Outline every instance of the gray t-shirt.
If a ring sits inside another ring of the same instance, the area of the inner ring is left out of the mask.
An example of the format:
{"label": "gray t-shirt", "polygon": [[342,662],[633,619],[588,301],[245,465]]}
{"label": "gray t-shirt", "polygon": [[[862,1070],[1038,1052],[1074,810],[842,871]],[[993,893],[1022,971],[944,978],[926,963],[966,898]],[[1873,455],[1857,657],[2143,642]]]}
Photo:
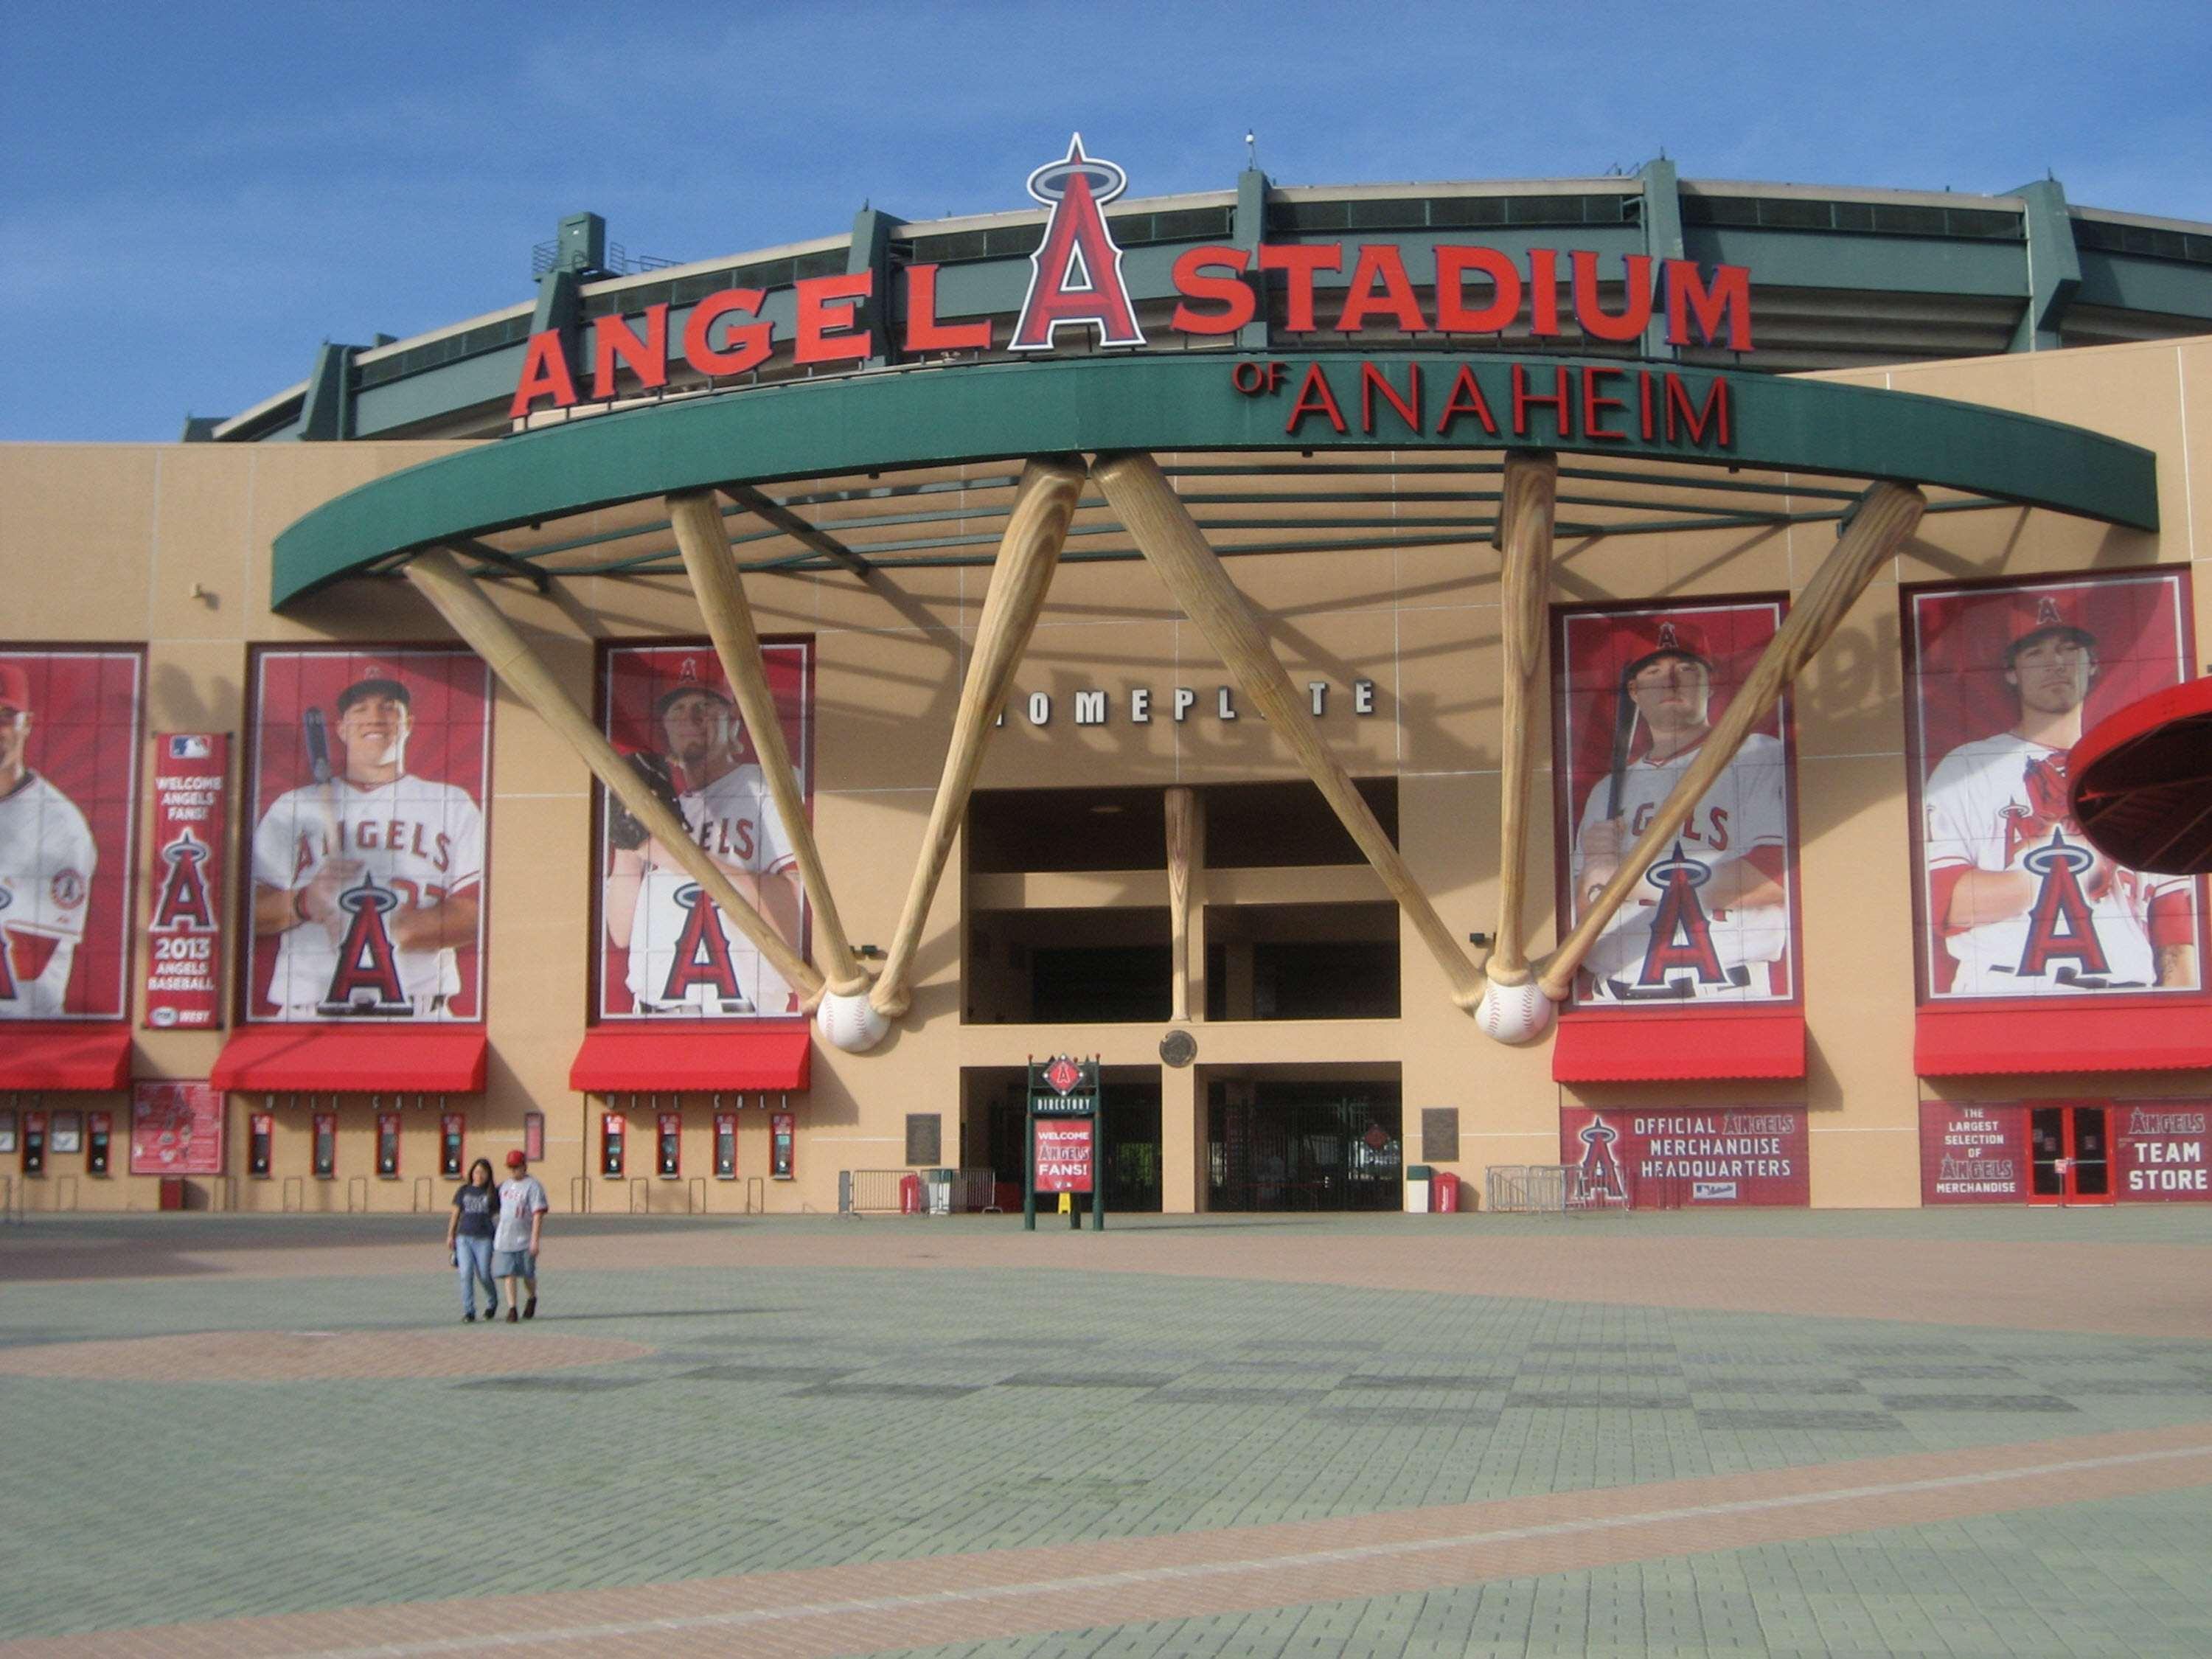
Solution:
{"label": "gray t-shirt", "polygon": [[544,1189],[534,1176],[526,1176],[503,1182],[499,1189],[500,1208],[493,1248],[502,1252],[526,1251],[530,1246],[532,1219],[534,1214],[549,1210],[550,1205]]}

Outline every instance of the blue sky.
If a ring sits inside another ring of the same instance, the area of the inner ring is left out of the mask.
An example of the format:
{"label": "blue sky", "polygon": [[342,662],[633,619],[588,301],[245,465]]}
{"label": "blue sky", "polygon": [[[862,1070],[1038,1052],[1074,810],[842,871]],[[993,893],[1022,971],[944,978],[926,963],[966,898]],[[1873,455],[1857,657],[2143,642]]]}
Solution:
{"label": "blue sky", "polygon": [[13,348],[0,357],[0,439],[173,440],[185,414],[228,415],[304,377],[319,342],[417,332],[530,296],[529,252],[568,211],[597,210],[629,249],[687,260],[845,230],[863,200],[915,217],[1020,206],[1027,170],[1060,152],[1071,127],[1130,172],[1133,195],[1227,186],[1253,127],[1262,167],[1282,184],[1585,174],[1633,166],[1663,149],[1687,175],[1997,191],[2052,171],[2079,204],[2212,221],[2212,3],[1562,5],[928,4],[690,5],[93,4],[16,0],[0,38],[0,289]]}

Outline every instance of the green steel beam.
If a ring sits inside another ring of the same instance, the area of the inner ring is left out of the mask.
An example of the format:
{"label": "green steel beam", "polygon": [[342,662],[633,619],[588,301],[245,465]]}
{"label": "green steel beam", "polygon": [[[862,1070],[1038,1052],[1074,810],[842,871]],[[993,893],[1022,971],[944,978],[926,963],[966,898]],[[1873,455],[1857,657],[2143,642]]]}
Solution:
{"label": "green steel beam", "polygon": [[[1663,156],[1644,163],[1638,170],[1643,186],[1641,216],[1646,252],[1651,258],[1654,276],[1664,270],[1664,260],[1685,258],[1678,174],[1674,163]],[[1680,349],[1668,342],[1662,289],[1655,288],[1655,305],[1643,339],[1643,355],[1650,359],[1678,358]]]}
{"label": "green steel beam", "polygon": [[860,306],[858,314],[865,324],[870,343],[866,365],[879,368],[893,360],[890,326],[892,294],[890,244],[893,234],[905,222],[865,205],[854,220],[848,258],[848,275],[872,274],[872,292]]}
{"label": "green steel beam", "polygon": [[[1231,245],[1252,252],[1255,266],[1258,249],[1266,239],[1266,218],[1270,185],[1267,176],[1255,167],[1243,171],[1238,177],[1237,200],[1233,211]],[[1266,351],[1270,346],[1270,315],[1265,277],[1255,269],[1249,274],[1259,301],[1254,320],[1237,331],[1237,345],[1245,351]]]}
{"label": "green steel beam", "polygon": [[[1407,430],[1392,416],[1372,430],[1285,432],[1291,392],[1311,362],[1334,376],[1338,400],[1357,414],[1359,365],[1367,361],[1401,386],[1411,365],[1424,364],[1439,401],[1449,374],[1465,364],[1493,410],[1510,410],[1514,368],[1547,386],[1555,370],[1622,372],[1619,362],[1406,352],[1313,355],[1289,360],[1279,395],[1245,395],[1232,386],[1231,373],[1244,365],[1246,383],[1272,359],[1223,352],[1070,357],[1036,362],[965,364],[792,383],[648,407],[545,427],[384,477],[318,507],[276,538],[271,599],[278,607],[387,555],[676,491],[1059,453],[1109,451],[1463,451],[1477,434]],[[1534,416],[1523,433],[1480,438],[1484,448],[1544,448],[1642,463],[1683,463],[1931,484],[2146,530],[2158,527],[2154,454],[2114,438],[2029,416],[1886,390],[1816,380],[1683,368],[1672,370],[1698,406],[1723,382],[1732,408],[1729,447],[1700,447],[1686,438],[1595,440]]]}
{"label": "green steel beam", "polygon": [[2081,286],[2081,264],[2062,185],[2053,178],[2027,185],[2014,192],[2026,202],[2027,303],[2009,348],[2014,352],[2053,349],[2059,348],[2064,313]]}
{"label": "green steel beam", "polygon": [[727,482],[720,487],[733,501],[801,544],[830,558],[857,574],[866,575],[871,568],[866,561],[848,545],[748,483]]}
{"label": "green steel beam", "polygon": [[358,347],[325,343],[320,347],[302,401],[298,438],[303,441],[341,441],[353,437],[353,361]]}

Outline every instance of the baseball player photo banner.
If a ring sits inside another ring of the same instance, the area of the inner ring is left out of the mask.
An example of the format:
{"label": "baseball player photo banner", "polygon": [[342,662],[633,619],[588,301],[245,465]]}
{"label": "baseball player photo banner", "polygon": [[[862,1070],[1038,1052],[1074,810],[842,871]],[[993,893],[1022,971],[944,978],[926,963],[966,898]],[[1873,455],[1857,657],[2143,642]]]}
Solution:
{"label": "baseball player photo banner", "polygon": [[490,685],[486,665],[464,648],[262,650],[252,665],[248,1018],[256,1021],[475,1021],[483,1018],[480,946],[488,890],[484,813],[489,755]]}
{"label": "baseball player photo banner", "polygon": [[1927,1002],[2202,993],[2202,878],[2154,875],[2122,868],[2092,847],[2069,811],[2067,757],[2085,730],[2112,712],[2186,678],[2191,650],[2186,575],[2180,571],[2149,571],[1917,589],[1905,594],[1910,744],[1916,809],[1920,990]]}
{"label": "baseball player photo banner", "polygon": [[153,897],[147,927],[149,943],[143,1021],[155,1029],[216,1029],[222,1024],[221,924],[227,817],[228,733],[160,733],[155,739],[152,841]]}
{"label": "baseball player photo banner", "polygon": [[[1560,612],[1555,623],[1555,780],[1563,919],[1580,916],[1632,851],[1780,624],[1785,601],[1775,599]],[[1574,986],[1573,1006],[1588,1009],[1714,1009],[1797,1001],[1796,844],[1790,711],[1787,697],[1746,741],[1593,947]]]}
{"label": "baseball player photo banner", "polygon": [[0,649],[0,1020],[113,1020],[126,1018],[143,678],[143,655],[136,650],[31,650]]}
{"label": "baseball player photo banner", "polygon": [[[763,776],[757,754],[710,645],[611,647],[603,658],[602,705],[605,732],[615,746],[679,815],[697,842],[726,870],[735,887],[803,955],[805,950],[806,907],[791,842]],[[797,994],[628,811],[600,789],[598,1013],[599,1019],[796,1018],[803,1013]],[[812,658],[809,641],[765,643],[765,670],[802,794],[811,803]]]}

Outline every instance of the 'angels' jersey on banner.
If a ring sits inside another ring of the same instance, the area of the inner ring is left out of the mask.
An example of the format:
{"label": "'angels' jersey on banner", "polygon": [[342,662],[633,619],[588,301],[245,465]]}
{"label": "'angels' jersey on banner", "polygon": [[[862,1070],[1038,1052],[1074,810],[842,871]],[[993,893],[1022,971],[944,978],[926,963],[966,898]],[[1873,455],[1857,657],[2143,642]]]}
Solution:
{"label": "'angels' jersey on banner", "polygon": [[[283,933],[268,993],[286,1019],[315,1019],[355,1015],[435,1017],[462,987],[454,949],[399,950],[392,936],[390,920],[398,910],[427,908],[479,883],[483,866],[483,821],[476,803],[458,786],[404,775],[367,789],[343,780],[290,790],[272,804],[255,832],[252,863],[255,882],[282,890],[307,885],[331,854],[359,862],[364,869],[339,895],[343,927],[337,937],[318,922],[304,922]],[[333,850],[326,842],[334,817],[341,845]]]}
{"label": "'angels' jersey on banner", "polygon": [[63,1014],[76,945],[83,934],[97,850],[88,822],[78,808],[43,778],[32,773],[0,801],[0,1018],[53,1018]]}
{"label": "'angels' jersey on banner", "polygon": [[[1701,894],[1716,872],[1753,852],[1770,852],[1771,874],[1780,879],[1788,844],[1784,745],[1774,736],[1750,735],[1632,896],[1601,933],[1584,963],[1591,997],[1602,1001],[1684,1000],[1758,1001],[1786,999],[1790,989],[1769,966],[1786,958],[1790,921],[1786,903],[1712,909]],[[1625,861],[1702,745],[1694,745],[1663,762],[1636,760],[1625,771],[1619,813],[1626,824],[1621,855]],[[1582,849],[1590,831],[1606,818],[1607,784],[1601,779],[1589,792],[1577,834],[1574,867],[1578,889],[1586,860]]]}
{"label": "'angels' jersey on banner", "polygon": [[[2151,927],[2152,906],[2169,895],[2185,906],[2192,891],[2191,879],[2111,868],[2108,879],[2068,810],[2067,752],[2007,732],[1960,745],[1946,756],[1929,775],[1923,805],[1933,922],[1942,948],[1957,965],[1950,994],[1982,996],[2154,988],[2158,975]],[[2032,904],[2021,915],[1960,930],[1944,925],[1957,875],[1967,869],[2023,872],[2037,878]]]}
{"label": "'angels' jersey on banner", "polygon": [[[687,873],[648,864],[642,878],[629,941],[627,984],[638,1007],[656,1012],[687,1012],[702,1015],[782,1014],[800,1012],[791,988],[740,932],[723,917]],[[758,766],[746,763],[678,798],[678,807],[693,839],[720,863],[757,875],[775,874],[795,863],[795,856]]]}

